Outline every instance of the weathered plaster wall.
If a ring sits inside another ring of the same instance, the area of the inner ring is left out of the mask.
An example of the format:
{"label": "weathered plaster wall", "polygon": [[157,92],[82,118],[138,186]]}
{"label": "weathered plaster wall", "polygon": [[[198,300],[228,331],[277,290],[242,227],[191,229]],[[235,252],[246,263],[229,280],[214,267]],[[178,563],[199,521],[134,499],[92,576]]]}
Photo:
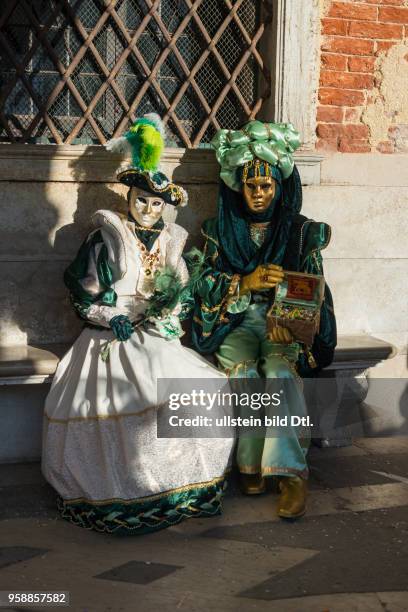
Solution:
{"label": "weathered plaster wall", "polygon": [[372,147],[387,149],[387,142],[389,151],[402,152],[408,152],[408,39],[392,47],[386,52],[380,54],[375,63],[374,84],[367,106],[362,115],[362,122],[369,127],[369,140]]}
{"label": "weathered plaster wall", "polygon": [[382,153],[405,152],[408,148],[408,0],[321,0],[321,65],[317,132],[319,149],[328,151],[361,152],[377,151]]}

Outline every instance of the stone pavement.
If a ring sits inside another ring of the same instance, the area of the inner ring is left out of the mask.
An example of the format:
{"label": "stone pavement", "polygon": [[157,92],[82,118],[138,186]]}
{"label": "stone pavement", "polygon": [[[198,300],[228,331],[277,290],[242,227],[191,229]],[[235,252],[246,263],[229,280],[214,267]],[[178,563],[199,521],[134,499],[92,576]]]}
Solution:
{"label": "stone pavement", "polygon": [[[309,456],[312,469],[308,514],[298,522],[282,522],[274,516],[275,495],[271,493],[255,498],[241,496],[233,481],[225,500],[223,516],[202,520],[194,519],[152,535],[123,538],[85,531],[56,517],[53,491],[43,482],[38,464],[0,465],[0,590],[69,591],[71,596],[70,611],[97,612],[203,611],[352,612],[408,612],[408,438],[358,439],[352,447],[337,449],[312,449]],[[45,608],[20,606],[8,610],[41,610]]]}

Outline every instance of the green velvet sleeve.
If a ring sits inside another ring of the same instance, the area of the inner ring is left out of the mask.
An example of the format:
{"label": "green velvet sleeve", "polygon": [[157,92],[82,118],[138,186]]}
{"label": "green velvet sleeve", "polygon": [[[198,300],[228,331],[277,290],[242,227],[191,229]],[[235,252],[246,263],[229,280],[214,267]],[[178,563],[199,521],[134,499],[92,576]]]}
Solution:
{"label": "green velvet sleeve", "polygon": [[[64,281],[70,293],[71,300],[78,315],[82,318],[86,319],[86,312],[91,305],[97,302],[102,305],[111,306],[115,306],[117,297],[115,291],[111,288],[112,282],[112,272],[109,266],[107,249],[102,237],[101,232],[98,230],[90,234],[81,246],[76,257],[73,262],[69,265],[64,274]],[[93,280],[97,290],[93,291],[87,290],[87,280]],[[91,258],[95,263],[94,278],[90,272],[90,266]]]}
{"label": "green velvet sleeve", "polygon": [[216,351],[226,336],[243,318],[243,313],[228,313],[228,306],[229,290],[234,279],[234,275],[217,270],[216,264],[218,257],[218,245],[215,228],[215,220],[211,219],[204,223],[202,231],[205,241],[204,251],[205,257],[204,269],[200,279],[197,283],[195,289],[195,303],[192,327],[192,338],[195,348],[202,353],[212,353]]}
{"label": "green velvet sleeve", "polygon": [[[332,363],[337,342],[337,336],[336,321],[334,313],[332,294],[327,283],[326,283],[323,303],[321,308],[319,332],[316,334],[311,351],[317,367],[311,367],[310,363],[305,353],[301,354],[298,364],[298,369],[301,376],[306,377],[314,376],[319,371],[323,368],[328,366]],[[324,275],[322,255],[319,246],[323,248],[327,245],[330,239],[330,228],[326,224],[320,223],[313,223],[309,231],[306,243],[305,256],[302,263],[302,272],[314,274]]]}

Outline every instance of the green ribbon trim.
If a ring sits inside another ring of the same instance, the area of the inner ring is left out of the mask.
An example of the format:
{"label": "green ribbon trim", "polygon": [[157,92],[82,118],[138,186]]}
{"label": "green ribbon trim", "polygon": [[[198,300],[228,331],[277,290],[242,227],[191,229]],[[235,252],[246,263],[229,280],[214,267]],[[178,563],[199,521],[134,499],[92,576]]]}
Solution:
{"label": "green ribbon trim", "polygon": [[62,517],[72,523],[90,530],[106,533],[114,533],[120,535],[129,535],[150,533],[179,523],[186,518],[197,517],[201,518],[214,516],[220,514],[222,509],[221,500],[225,486],[225,481],[221,480],[215,484],[203,487],[199,486],[182,491],[170,492],[162,497],[151,501],[118,502],[94,505],[88,502],[66,502],[59,496],[57,501],[58,509]]}

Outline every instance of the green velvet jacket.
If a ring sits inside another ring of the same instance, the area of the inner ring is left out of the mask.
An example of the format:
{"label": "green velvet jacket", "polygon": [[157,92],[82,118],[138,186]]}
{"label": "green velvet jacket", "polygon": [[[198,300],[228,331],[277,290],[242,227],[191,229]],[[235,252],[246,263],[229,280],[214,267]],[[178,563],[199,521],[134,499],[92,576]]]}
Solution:
{"label": "green velvet jacket", "polygon": [[[217,218],[204,221],[202,232],[205,242],[204,250],[205,258],[205,271],[196,287],[195,303],[192,335],[194,347],[202,353],[214,353],[227,335],[243,321],[246,312],[235,314],[228,312],[226,307],[230,288],[234,275],[217,270],[217,262],[219,255],[219,247],[217,227]],[[321,251],[329,244],[331,233],[330,227],[326,223],[315,222],[297,213],[292,224],[290,238],[287,244],[283,265],[284,270],[296,271],[313,274],[323,274],[323,269]],[[300,356],[297,366],[299,373],[304,377],[314,376],[320,370],[332,362],[337,339],[336,324],[331,293],[326,283],[324,301],[321,309],[320,328],[311,349],[316,366],[305,350]]]}

